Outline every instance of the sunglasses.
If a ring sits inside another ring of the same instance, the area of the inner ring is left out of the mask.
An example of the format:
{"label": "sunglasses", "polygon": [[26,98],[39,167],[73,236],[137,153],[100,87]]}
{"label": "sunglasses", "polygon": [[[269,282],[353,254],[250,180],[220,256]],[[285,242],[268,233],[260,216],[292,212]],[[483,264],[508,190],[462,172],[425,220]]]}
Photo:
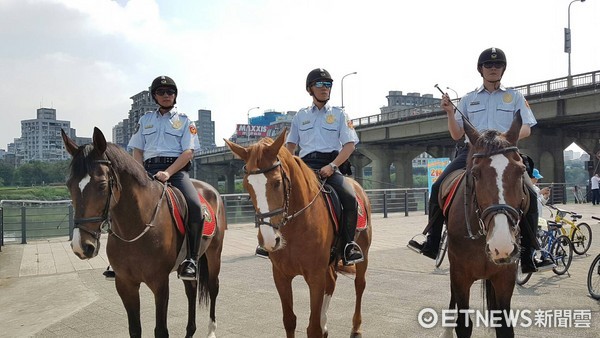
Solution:
{"label": "sunglasses", "polygon": [[157,89],[155,92],[156,95],[161,96],[165,95],[166,93],[169,96],[175,95],[176,91],[172,89]]}
{"label": "sunglasses", "polygon": [[506,66],[504,62],[497,61],[495,62],[484,62],[483,65],[484,68],[489,69],[493,67],[493,68],[500,69]]}
{"label": "sunglasses", "polygon": [[321,87],[330,88],[332,87],[332,82],[318,81],[320,82],[315,82],[313,86],[315,86],[317,88],[323,88]]}

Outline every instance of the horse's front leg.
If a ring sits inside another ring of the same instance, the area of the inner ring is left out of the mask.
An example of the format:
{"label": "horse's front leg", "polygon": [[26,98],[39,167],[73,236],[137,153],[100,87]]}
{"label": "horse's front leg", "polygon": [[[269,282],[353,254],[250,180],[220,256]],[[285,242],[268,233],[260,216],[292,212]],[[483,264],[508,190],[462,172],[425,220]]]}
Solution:
{"label": "horse's front leg", "polygon": [[185,292],[187,297],[188,303],[188,320],[186,328],[186,337],[192,337],[196,331],[196,300],[198,289],[198,281],[193,281],[185,280],[183,281],[185,288]]}
{"label": "horse's front leg", "polygon": [[287,338],[294,338],[295,334],[296,324],[297,319],[293,311],[292,277],[290,277],[281,272],[274,264],[273,267],[273,278],[280,298],[283,315],[283,322]]}
{"label": "horse's front leg", "polygon": [[142,332],[140,316],[140,302],[139,291],[140,283],[135,283],[122,279],[117,273],[115,283],[116,289],[122,301],[127,313],[129,332],[130,337],[142,337]]}
{"label": "horse's front leg", "polygon": [[167,325],[167,318],[169,295],[169,275],[168,273],[163,276],[157,276],[155,281],[147,282],[146,283],[154,295],[155,303],[155,315],[156,323],[154,333],[155,337],[168,337],[169,335]]}
{"label": "horse's front leg", "polygon": [[[511,308],[511,301],[515,283],[515,277],[510,278],[501,274],[499,274],[490,281],[490,285],[487,286],[486,293],[486,297],[495,297],[492,299],[488,299],[488,304],[489,310],[500,310],[509,313]],[[507,323],[506,318],[503,314],[500,321],[500,326],[495,328],[496,333],[496,337],[501,338],[505,337],[510,338],[514,337],[514,323]],[[506,274],[509,276],[516,276],[516,272],[511,274]]]}
{"label": "horse's front leg", "polygon": [[329,277],[323,278],[329,274],[325,271],[315,273],[309,276],[303,276],[309,287],[310,299],[310,310],[309,324],[307,328],[307,337],[312,338],[320,338],[327,337],[326,325],[327,319],[327,309],[331,295],[328,296],[326,301],[324,303],[326,284],[330,285],[331,281]]}
{"label": "horse's front leg", "polygon": [[465,273],[461,271],[460,272],[452,271],[451,267],[451,292],[457,306],[457,325],[455,329],[458,338],[464,338],[471,337],[473,326],[469,315],[467,311],[459,311],[469,309],[470,288],[474,281],[468,280]]}

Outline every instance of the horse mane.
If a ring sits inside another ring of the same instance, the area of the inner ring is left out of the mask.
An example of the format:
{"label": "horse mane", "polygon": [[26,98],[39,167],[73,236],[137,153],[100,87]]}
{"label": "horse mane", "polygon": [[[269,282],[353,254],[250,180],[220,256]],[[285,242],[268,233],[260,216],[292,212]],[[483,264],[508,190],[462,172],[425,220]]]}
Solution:
{"label": "horse mane", "polygon": [[[105,158],[111,162],[111,167],[115,172],[128,174],[133,178],[141,185],[145,186],[151,182],[147,173],[144,168],[135,161],[132,156],[119,146],[108,141],[105,153]],[[98,164],[93,161],[104,159],[103,154],[101,154],[94,148],[93,144],[81,145],[74,156],[70,166],[71,172],[69,180],[80,180],[86,175]]]}
{"label": "horse mane", "polygon": [[[277,156],[284,166],[286,166],[289,171],[289,175],[295,179],[299,179],[302,177],[311,190],[314,189],[319,189],[319,186],[316,173],[299,157],[292,155],[284,145],[279,150]],[[251,156],[248,162],[253,161],[254,164],[258,164],[268,152],[267,148],[274,143],[273,139],[267,137],[258,141],[254,146],[257,150],[253,153],[257,155],[253,158]]]}

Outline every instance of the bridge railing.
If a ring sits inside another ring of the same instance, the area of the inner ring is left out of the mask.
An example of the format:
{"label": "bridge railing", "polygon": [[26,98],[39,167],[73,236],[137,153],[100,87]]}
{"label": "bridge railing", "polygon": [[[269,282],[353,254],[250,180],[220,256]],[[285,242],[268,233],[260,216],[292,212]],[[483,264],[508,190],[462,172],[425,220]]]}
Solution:
{"label": "bridge railing", "polygon": [[[370,126],[374,126],[385,123],[402,122],[419,119],[419,120],[441,116],[445,114],[440,108],[437,103],[432,105],[420,106],[387,113],[383,113],[352,119],[352,123],[356,127],[368,128]],[[600,70],[571,76],[572,86],[568,85],[569,81],[568,77],[553,79],[515,87],[512,88],[517,90],[525,96],[536,95],[545,93],[558,92],[574,89],[581,87],[588,87],[591,85],[600,85]],[[455,103],[459,100],[454,99]]]}

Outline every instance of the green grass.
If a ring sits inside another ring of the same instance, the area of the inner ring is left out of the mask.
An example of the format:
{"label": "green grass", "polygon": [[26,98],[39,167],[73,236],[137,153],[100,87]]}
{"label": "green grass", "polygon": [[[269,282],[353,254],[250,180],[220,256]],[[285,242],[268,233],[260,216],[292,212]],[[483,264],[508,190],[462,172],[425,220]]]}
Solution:
{"label": "green grass", "polygon": [[0,200],[39,200],[46,201],[69,200],[70,196],[66,186],[63,185],[59,186],[44,186],[22,187],[0,187]]}

